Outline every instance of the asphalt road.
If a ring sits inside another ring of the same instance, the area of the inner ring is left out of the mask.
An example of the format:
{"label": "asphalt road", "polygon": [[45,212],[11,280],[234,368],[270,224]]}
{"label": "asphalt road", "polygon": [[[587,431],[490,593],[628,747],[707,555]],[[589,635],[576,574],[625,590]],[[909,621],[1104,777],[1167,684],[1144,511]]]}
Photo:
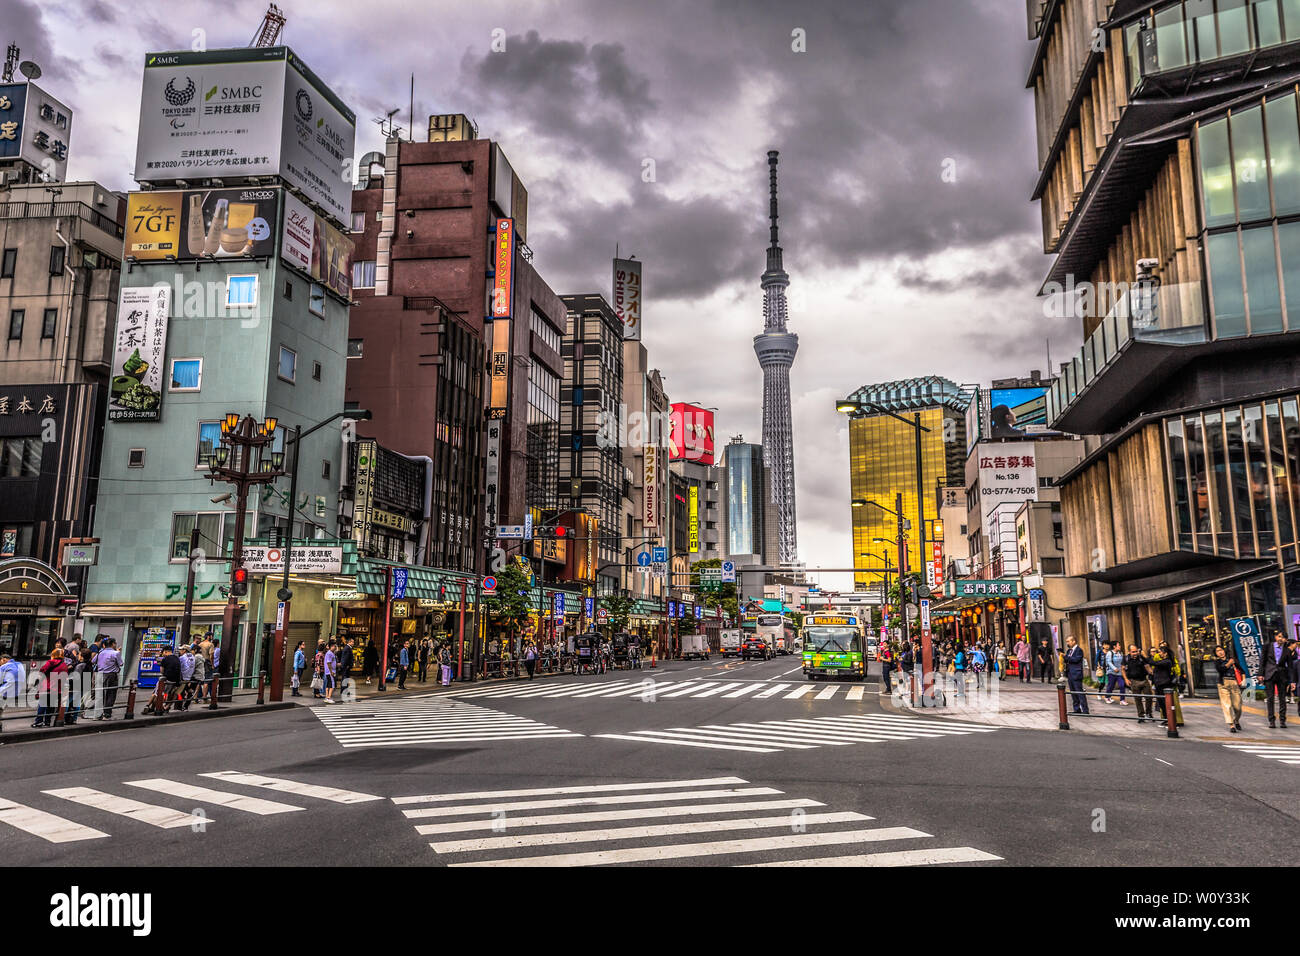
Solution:
{"label": "asphalt road", "polygon": [[424,695],[0,747],[0,832],[7,865],[270,865],[619,864],[718,865],[776,863],[1039,865],[1247,865],[1291,863],[1289,843],[1260,840],[1259,833],[1289,831],[1300,817],[1300,766],[1229,750],[1218,744],[1156,738],[1138,741],[995,728],[898,714],[878,693],[878,683],[805,682],[793,657],[766,661],[673,662],[656,669],[495,685],[458,685]]}

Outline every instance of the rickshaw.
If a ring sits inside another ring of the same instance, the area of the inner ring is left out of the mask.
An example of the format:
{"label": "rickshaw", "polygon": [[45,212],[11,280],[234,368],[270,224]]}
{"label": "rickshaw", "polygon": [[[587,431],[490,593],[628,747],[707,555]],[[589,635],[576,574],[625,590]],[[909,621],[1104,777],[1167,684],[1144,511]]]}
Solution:
{"label": "rickshaw", "polygon": [[598,658],[599,642],[599,635],[592,632],[574,637],[574,674],[591,673],[596,673],[599,666]]}
{"label": "rickshaw", "polygon": [[615,634],[611,640],[613,667],[621,669],[626,669],[630,668],[629,635],[625,634]]}

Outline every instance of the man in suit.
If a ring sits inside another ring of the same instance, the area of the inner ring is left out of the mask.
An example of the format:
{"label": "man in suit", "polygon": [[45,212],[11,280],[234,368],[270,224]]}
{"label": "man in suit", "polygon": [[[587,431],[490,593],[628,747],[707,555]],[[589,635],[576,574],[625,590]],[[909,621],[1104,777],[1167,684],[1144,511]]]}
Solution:
{"label": "man in suit", "polygon": [[1274,634],[1274,642],[1263,649],[1258,677],[1264,685],[1267,700],[1269,728],[1277,727],[1275,716],[1275,698],[1276,696],[1281,728],[1286,728],[1287,704],[1287,693],[1294,688],[1291,670],[1296,657],[1294,648],[1288,645],[1284,634],[1280,630]]}
{"label": "man in suit", "polygon": [[1084,671],[1086,660],[1083,652],[1074,637],[1070,635],[1067,639],[1067,648],[1064,654],[1064,663],[1065,675],[1072,694],[1073,712],[1077,714],[1088,714],[1089,712],[1083,685]]}

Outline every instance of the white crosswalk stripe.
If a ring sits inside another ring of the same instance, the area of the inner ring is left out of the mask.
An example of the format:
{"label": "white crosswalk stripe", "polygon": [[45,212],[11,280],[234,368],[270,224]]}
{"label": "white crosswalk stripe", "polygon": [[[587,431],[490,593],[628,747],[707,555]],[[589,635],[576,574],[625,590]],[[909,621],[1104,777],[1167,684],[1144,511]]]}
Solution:
{"label": "white crosswalk stripe", "polygon": [[570,680],[538,686],[527,683],[457,689],[436,696],[468,700],[591,698],[666,699],[705,699],[717,696],[726,699],[746,697],[757,700],[778,697],[788,700],[802,700],[812,693],[811,701],[860,701],[864,699],[865,687],[860,684],[850,685],[844,695],[839,694],[842,685],[831,683],[823,687],[814,683],[787,680],[777,681],[747,679],[726,681],[691,677],[680,679],[661,679],[648,674],[643,677],[596,682],[588,680]]}
{"label": "white crosswalk stripe", "polygon": [[618,734],[596,734],[601,738],[689,747],[759,753],[863,743],[875,743],[993,732],[999,728],[969,723],[942,721],[883,714],[852,714],[835,717],[802,718],[692,727],[641,730]]}
{"label": "white crosswalk stripe", "polygon": [[73,822],[61,816],[0,798],[0,822],[53,843],[63,843],[110,837],[108,833]]}
{"label": "white crosswalk stripe", "polygon": [[45,794],[143,822],[156,827],[168,829],[212,823],[212,818],[145,803],[105,793],[85,786],[41,791]]}
{"label": "white crosswalk stripe", "polygon": [[[996,862],[1000,857],[973,847],[931,845],[932,835],[909,826],[875,825],[875,818],[863,812],[831,809],[815,799],[787,796],[774,788],[749,786],[738,776],[686,780],[606,783],[523,789],[450,793],[392,798],[409,819],[423,821],[414,826],[420,837],[433,837],[429,848],[451,866],[581,866],[690,861],[764,865],[890,866]],[[879,852],[861,852],[880,845]],[[756,794],[776,798],[755,800]]]}
{"label": "white crosswalk stripe", "polygon": [[1300,747],[1272,745],[1224,744],[1227,748],[1251,755],[1280,762],[1285,764],[1300,765]]}
{"label": "white crosswalk stripe", "polygon": [[463,702],[443,694],[437,697],[408,698],[391,701],[349,705],[343,708],[312,708],[313,712],[344,748],[398,746],[422,743],[454,743],[553,738],[571,738],[584,736],[548,724]]}
{"label": "white crosswalk stripe", "polygon": [[154,778],[131,781],[124,781],[125,785],[136,787],[204,803],[210,803],[263,816],[305,810],[302,807],[229,792],[191,785],[163,778]]}
{"label": "white crosswalk stripe", "polygon": [[280,792],[317,798],[333,802],[348,804],[381,800],[380,796],[308,784],[236,771],[220,771],[199,774],[199,776],[250,786],[262,787]]}

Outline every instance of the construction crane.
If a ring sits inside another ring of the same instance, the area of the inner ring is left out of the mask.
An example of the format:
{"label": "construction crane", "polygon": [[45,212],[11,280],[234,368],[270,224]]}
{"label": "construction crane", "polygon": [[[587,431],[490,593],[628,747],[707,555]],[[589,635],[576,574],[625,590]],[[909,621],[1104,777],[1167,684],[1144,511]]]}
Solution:
{"label": "construction crane", "polygon": [[286,18],[275,3],[270,3],[267,11],[263,18],[258,30],[249,46],[255,48],[271,47],[276,45],[286,22]]}

